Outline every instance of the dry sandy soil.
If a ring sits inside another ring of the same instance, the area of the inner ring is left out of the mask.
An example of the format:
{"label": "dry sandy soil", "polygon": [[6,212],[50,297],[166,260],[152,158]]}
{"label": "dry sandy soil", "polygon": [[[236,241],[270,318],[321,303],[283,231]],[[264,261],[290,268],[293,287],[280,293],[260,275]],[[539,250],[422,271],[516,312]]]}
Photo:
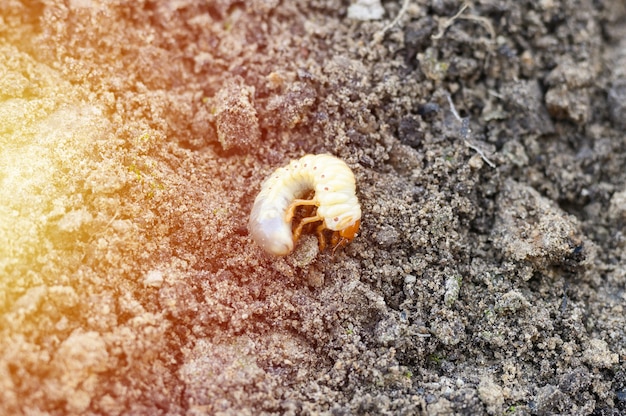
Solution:
{"label": "dry sandy soil", "polygon": [[[447,0],[382,1],[382,14],[358,21],[349,1],[197,0],[2,0],[0,8],[0,414],[335,415],[626,415],[626,2],[613,0],[477,0],[468,6]],[[306,235],[291,255],[279,259],[266,254],[248,237],[247,221],[253,199],[267,174],[305,153],[336,154],[354,169],[363,213],[361,233],[344,250],[319,252],[315,236]]]}

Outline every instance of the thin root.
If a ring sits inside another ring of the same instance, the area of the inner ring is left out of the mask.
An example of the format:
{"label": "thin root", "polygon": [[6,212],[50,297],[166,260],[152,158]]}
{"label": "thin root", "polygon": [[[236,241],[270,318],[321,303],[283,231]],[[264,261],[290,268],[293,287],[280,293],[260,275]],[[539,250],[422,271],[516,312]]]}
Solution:
{"label": "thin root", "polygon": [[404,0],[401,9],[398,14],[393,21],[388,24],[382,29],[376,32],[373,36],[372,42],[371,43],[372,45],[377,44],[381,42],[385,35],[391,28],[397,24],[408,9],[409,4],[411,0]]}
{"label": "thin root", "polygon": [[469,141],[468,137],[471,132],[469,128],[469,117],[464,118],[460,117],[449,94],[445,94],[447,99],[450,107],[450,111],[454,116],[461,124],[461,131],[460,133],[464,141],[465,145],[476,152],[483,160],[486,163],[492,168],[496,168],[496,165],[485,155],[484,151]]}
{"label": "thin root", "polygon": [[458,19],[470,20],[475,21],[482,25],[489,33],[491,39],[495,39],[496,35],[492,24],[487,18],[480,16],[473,15],[461,16],[464,11],[472,4],[469,1],[464,3],[459,11],[455,15],[443,22],[440,26],[439,32],[431,37],[436,40],[441,38],[444,34],[447,29]]}

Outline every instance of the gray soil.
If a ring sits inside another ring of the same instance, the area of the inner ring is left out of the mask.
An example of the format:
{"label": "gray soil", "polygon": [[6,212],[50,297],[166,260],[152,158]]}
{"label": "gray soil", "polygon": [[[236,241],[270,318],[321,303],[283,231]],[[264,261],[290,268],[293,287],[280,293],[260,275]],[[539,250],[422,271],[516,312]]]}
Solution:
{"label": "gray soil", "polygon": [[[613,0],[482,0],[463,10],[457,0],[423,0],[383,1],[383,17],[363,22],[348,15],[349,1],[225,0],[210,1],[2,0],[0,14],[0,414],[335,415],[626,415],[626,2]],[[361,232],[344,250],[319,252],[315,235],[304,236],[291,256],[266,255],[248,236],[247,217],[261,182],[276,168],[309,152],[338,155],[354,169],[363,213]]]}

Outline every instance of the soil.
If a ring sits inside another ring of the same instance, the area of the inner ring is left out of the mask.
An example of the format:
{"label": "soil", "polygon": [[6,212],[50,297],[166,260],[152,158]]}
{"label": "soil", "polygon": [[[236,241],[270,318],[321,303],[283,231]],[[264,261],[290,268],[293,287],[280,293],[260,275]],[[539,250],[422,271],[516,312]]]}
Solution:
{"label": "soil", "polygon": [[[626,415],[626,2],[607,0],[477,1],[466,7],[453,0],[359,1],[360,10],[346,1],[217,0],[213,1],[3,0],[0,11],[0,414],[331,415]],[[363,214],[360,234],[344,249],[319,251],[315,234],[303,236],[292,255],[277,258],[263,252],[248,236],[247,215],[263,180],[275,169],[305,154],[327,152],[342,158],[354,171]]]}

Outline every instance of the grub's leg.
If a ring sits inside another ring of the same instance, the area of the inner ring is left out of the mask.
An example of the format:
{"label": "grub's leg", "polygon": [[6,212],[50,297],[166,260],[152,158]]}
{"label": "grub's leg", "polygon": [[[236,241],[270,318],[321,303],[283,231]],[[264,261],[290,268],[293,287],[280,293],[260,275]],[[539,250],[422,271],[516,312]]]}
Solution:
{"label": "grub's leg", "polygon": [[302,232],[303,226],[309,223],[310,223],[322,220],[322,217],[321,217],[317,215],[316,216],[304,218],[298,225],[294,231],[293,234],[293,239],[295,243],[299,238]]}
{"label": "grub's leg", "polygon": [[310,206],[314,205],[317,206],[318,202],[314,199],[309,200],[301,199],[295,199],[289,206],[286,211],[285,217],[285,221],[289,223],[291,222],[295,213],[295,209],[299,206]]}
{"label": "grub's leg", "polygon": [[332,253],[334,257],[334,254],[338,247],[344,247],[347,243],[349,240],[345,239],[347,238],[342,237],[338,231],[335,231],[332,236],[331,240],[331,244],[333,247]]}
{"label": "grub's leg", "polygon": [[324,231],[326,228],[324,222],[317,227],[316,232],[318,237],[319,249],[321,251],[323,251],[326,247],[326,240],[324,235]]}

